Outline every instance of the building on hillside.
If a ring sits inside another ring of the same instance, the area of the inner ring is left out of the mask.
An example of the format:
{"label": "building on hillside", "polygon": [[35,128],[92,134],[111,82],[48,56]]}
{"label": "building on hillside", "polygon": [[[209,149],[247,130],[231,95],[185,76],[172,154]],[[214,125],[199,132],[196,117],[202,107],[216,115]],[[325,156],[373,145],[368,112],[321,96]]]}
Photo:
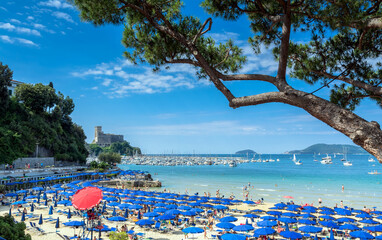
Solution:
{"label": "building on hillside", "polygon": [[11,86],[8,87],[8,90],[9,96],[13,96],[15,93],[15,89],[18,85],[22,84],[22,82],[14,80],[11,80]]}
{"label": "building on hillside", "polygon": [[112,143],[117,142],[123,142],[124,140],[123,135],[107,134],[105,134],[102,130],[102,126],[96,126],[95,129],[95,137],[93,141],[93,143],[94,143],[102,147],[110,146]]}

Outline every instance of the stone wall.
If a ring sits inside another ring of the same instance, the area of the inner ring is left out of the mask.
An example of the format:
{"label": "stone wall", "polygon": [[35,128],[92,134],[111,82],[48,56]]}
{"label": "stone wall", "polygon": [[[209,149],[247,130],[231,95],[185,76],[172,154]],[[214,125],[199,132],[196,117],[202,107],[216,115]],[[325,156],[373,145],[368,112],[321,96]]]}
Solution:
{"label": "stone wall", "polygon": [[55,163],[55,161],[53,157],[46,157],[44,158],[20,158],[16,160],[13,162],[14,168],[25,168],[26,163],[27,164],[30,164],[30,167],[33,168],[40,168],[41,166],[41,162],[43,165],[43,167],[49,166],[53,166]]}

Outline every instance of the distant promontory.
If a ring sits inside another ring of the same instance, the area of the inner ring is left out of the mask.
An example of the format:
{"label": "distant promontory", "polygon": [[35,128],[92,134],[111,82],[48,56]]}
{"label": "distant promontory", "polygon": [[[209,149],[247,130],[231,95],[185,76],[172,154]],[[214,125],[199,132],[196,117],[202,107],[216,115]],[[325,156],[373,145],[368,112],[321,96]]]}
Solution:
{"label": "distant promontory", "polygon": [[248,154],[249,155],[256,154],[256,152],[252,150],[248,149],[244,150],[238,151],[234,154]]}
{"label": "distant promontory", "polygon": [[308,147],[302,150],[296,150],[288,151],[285,153],[294,154],[315,154],[313,153],[320,154],[332,154],[336,153],[357,154],[366,154],[367,152],[363,149],[360,147],[352,145],[340,144],[315,144],[313,145]]}

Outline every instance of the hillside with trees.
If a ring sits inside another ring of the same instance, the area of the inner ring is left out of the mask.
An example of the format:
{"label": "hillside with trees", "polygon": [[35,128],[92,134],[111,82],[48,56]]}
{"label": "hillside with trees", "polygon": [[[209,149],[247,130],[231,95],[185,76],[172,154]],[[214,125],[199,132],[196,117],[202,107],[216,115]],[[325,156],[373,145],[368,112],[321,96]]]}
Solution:
{"label": "hillside with trees", "polygon": [[0,61],[0,164],[11,163],[18,158],[31,156],[35,151],[37,144],[48,151],[56,160],[60,160],[85,163],[88,152],[85,147],[85,135],[82,127],[74,123],[70,116],[73,111],[75,106],[73,100],[67,96],[66,97],[60,92],[56,92],[51,82],[49,85],[37,84],[21,84],[16,87],[15,92],[15,96],[9,96],[8,88],[11,84],[13,73],[7,65],[3,65]]}
{"label": "hillside with trees", "polygon": [[140,148],[136,147],[132,147],[129,142],[125,141],[121,142],[116,142],[107,147],[101,147],[98,145],[93,143],[87,145],[87,149],[88,149],[90,155],[94,156],[98,156],[102,153],[117,153],[121,155],[131,156],[135,154],[141,154],[141,152]]}
{"label": "hillside with trees", "polygon": [[295,150],[287,152],[287,153],[296,154],[312,154],[317,153],[326,154],[324,153],[331,154],[337,153],[358,154],[366,154],[367,152],[363,149],[360,147],[352,145],[338,144],[315,144],[313,145],[308,147],[302,150]]}

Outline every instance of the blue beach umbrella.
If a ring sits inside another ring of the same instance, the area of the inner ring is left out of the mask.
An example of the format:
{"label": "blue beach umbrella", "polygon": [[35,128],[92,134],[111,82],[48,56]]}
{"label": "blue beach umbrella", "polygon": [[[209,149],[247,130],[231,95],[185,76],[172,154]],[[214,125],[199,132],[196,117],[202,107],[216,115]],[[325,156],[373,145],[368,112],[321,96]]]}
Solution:
{"label": "blue beach umbrella", "polygon": [[12,208],[10,208],[9,211],[9,215],[12,216]]}
{"label": "blue beach umbrella", "polygon": [[71,222],[62,223],[66,226],[70,226],[74,227],[83,226],[85,225],[85,222],[83,221],[69,221]]}
{"label": "blue beach umbrella", "polygon": [[226,216],[228,217],[224,217],[219,220],[221,222],[234,222],[238,220],[238,219],[232,216]]}
{"label": "blue beach umbrella", "polygon": [[194,211],[193,211],[189,210],[191,211],[182,212],[181,214],[184,216],[195,216],[198,214]]}
{"label": "blue beach umbrella", "polygon": [[175,219],[175,216],[173,215],[164,214],[164,215],[159,216],[158,220],[159,219],[160,220],[170,220]]}
{"label": "blue beach umbrella", "polygon": [[43,224],[43,220],[42,215],[41,213],[39,219],[38,224],[41,225]]}
{"label": "blue beach umbrella", "polygon": [[266,220],[276,220],[277,218],[273,216],[269,216],[268,215],[260,217],[261,219]]}
{"label": "blue beach umbrella", "polygon": [[305,213],[306,214],[301,214],[300,217],[308,219],[309,218],[315,218],[317,217],[311,214]]}
{"label": "blue beach umbrella", "polygon": [[50,206],[49,211],[49,213],[47,214],[52,215],[53,213],[53,206]]}
{"label": "blue beach umbrella", "polygon": [[338,223],[351,222],[355,222],[355,220],[351,218],[345,217],[341,218],[339,218],[336,220]]}
{"label": "blue beach umbrella", "polygon": [[298,214],[291,212],[286,212],[281,215],[283,217],[295,217],[300,216]]}
{"label": "blue beach umbrella", "polygon": [[265,221],[261,221],[257,222],[257,225],[260,227],[272,227],[277,225],[277,222],[275,221],[263,220]]}
{"label": "blue beach umbrella", "polygon": [[19,195],[15,193],[14,193],[8,193],[4,195],[7,197],[15,197]]}
{"label": "blue beach umbrella", "polygon": [[286,209],[286,210],[291,211],[299,211],[301,208],[301,206],[297,205],[288,205]]}
{"label": "blue beach umbrella", "polygon": [[363,239],[373,239],[374,237],[370,234],[366,232],[362,231],[354,231],[349,233],[351,237]]}
{"label": "blue beach umbrella", "polygon": [[34,212],[34,204],[32,202],[30,211],[33,212]]}
{"label": "blue beach umbrella", "polygon": [[377,225],[375,226],[367,226],[362,228],[366,230],[368,231],[375,232],[382,232],[382,225]]}
{"label": "blue beach umbrella", "polygon": [[224,210],[228,209],[228,207],[223,205],[217,205],[212,207],[215,209],[218,210]]}
{"label": "blue beach umbrella", "polygon": [[244,217],[249,218],[258,218],[261,217],[255,214],[245,214]]}
{"label": "blue beach umbrella", "polygon": [[178,215],[182,213],[182,212],[176,209],[173,209],[166,211],[165,214],[174,215]]}
{"label": "blue beach umbrella", "polygon": [[315,221],[308,219],[298,219],[298,222],[302,224],[309,225],[314,225],[317,223]]}
{"label": "blue beach umbrella", "polygon": [[[55,223],[55,228],[58,229],[60,227],[59,222],[59,217],[57,217],[56,224]],[[57,230],[56,229],[56,231],[57,231]]]}
{"label": "blue beach umbrella", "polygon": [[314,226],[308,225],[307,226],[303,226],[299,227],[299,230],[303,232],[310,233],[315,233],[320,232],[323,230],[321,229],[323,228]]}
{"label": "blue beach umbrella", "polygon": [[156,217],[160,215],[156,212],[148,212],[142,215],[145,217]]}
{"label": "blue beach umbrella", "polygon": [[277,219],[279,221],[287,224],[292,223],[296,223],[297,221],[296,219],[284,217],[281,217]]}
{"label": "blue beach umbrella", "polygon": [[236,234],[232,234],[226,233],[228,234],[223,234],[221,237],[221,239],[226,240],[246,240],[247,237],[244,235]]}
{"label": "blue beach umbrella", "polygon": [[116,216],[117,215],[116,210],[114,207],[112,214],[112,216]]}
{"label": "blue beach umbrella", "polygon": [[340,228],[338,229],[343,230],[349,230],[353,231],[355,230],[359,230],[361,229],[357,226],[352,224],[345,224],[338,227]]}
{"label": "blue beach umbrella", "polygon": [[284,231],[280,232],[281,233],[279,234],[285,238],[292,239],[302,239],[303,235],[299,233],[291,231]]}
{"label": "blue beach umbrella", "polygon": [[233,228],[234,226],[235,228],[235,224],[233,224],[229,222],[219,222],[221,223],[217,223],[216,225],[218,228],[227,229],[228,229],[228,230]]}
{"label": "blue beach umbrella", "polygon": [[112,202],[107,204],[109,206],[113,206],[113,207],[117,206],[120,207],[118,206],[123,205],[118,202]]}
{"label": "blue beach umbrella", "polygon": [[202,228],[196,227],[187,227],[189,228],[185,228],[181,231],[187,234],[191,233],[193,234],[205,232],[204,231]]}
{"label": "blue beach umbrella", "polygon": [[255,230],[254,234],[256,237],[261,236],[269,235],[274,233],[277,232],[273,229],[269,227],[265,227],[267,228],[260,228]]}
{"label": "blue beach umbrella", "polygon": [[233,227],[232,230],[237,231],[247,231],[245,232],[249,231],[254,230],[254,227],[250,225],[240,225]]}
{"label": "blue beach umbrella", "polygon": [[370,218],[374,217],[366,213],[362,213],[357,215],[356,216],[356,217],[361,218]]}
{"label": "blue beach umbrella", "polygon": [[129,209],[125,209],[124,216],[126,218],[128,218],[129,215],[128,210]]}
{"label": "blue beach umbrella", "polygon": [[323,226],[330,228],[333,228],[338,229],[339,227],[340,226],[336,223],[332,221],[320,221],[319,223]]}
{"label": "blue beach umbrella", "polygon": [[138,221],[134,224],[136,224],[140,226],[151,225],[155,223],[153,220],[146,219],[142,219]]}
{"label": "blue beach umbrella", "polygon": [[25,214],[26,213],[22,212],[21,221],[24,222],[25,220]]}
{"label": "blue beach umbrella", "polygon": [[270,211],[266,212],[267,214],[275,216],[279,216],[282,215],[282,212],[276,211]]}
{"label": "blue beach umbrella", "polygon": [[132,210],[139,210],[143,208],[141,205],[130,205],[128,208]]}
{"label": "blue beach umbrella", "polygon": [[109,218],[106,220],[113,221],[126,221],[127,219],[123,217],[119,216],[114,216]]}
{"label": "blue beach umbrella", "polygon": [[70,219],[71,217],[71,212],[70,208],[67,215],[67,219]]}
{"label": "blue beach umbrella", "polygon": [[336,209],[337,214],[340,215],[350,216],[351,215],[351,211],[346,209],[340,208],[338,209]]}
{"label": "blue beach umbrella", "polygon": [[167,209],[163,208],[157,208],[152,211],[154,212],[158,212],[163,213],[167,211]]}
{"label": "blue beach umbrella", "polygon": [[331,216],[327,215],[322,215],[318,217],[318,218],[326,220],[335,220],[335,218]]}
{"label": "blue beach umbrella", "polygon": [[371,219],[366,219],[359,221],[360,223],[371,224],[380,224],[380,222],[375,221]]}

